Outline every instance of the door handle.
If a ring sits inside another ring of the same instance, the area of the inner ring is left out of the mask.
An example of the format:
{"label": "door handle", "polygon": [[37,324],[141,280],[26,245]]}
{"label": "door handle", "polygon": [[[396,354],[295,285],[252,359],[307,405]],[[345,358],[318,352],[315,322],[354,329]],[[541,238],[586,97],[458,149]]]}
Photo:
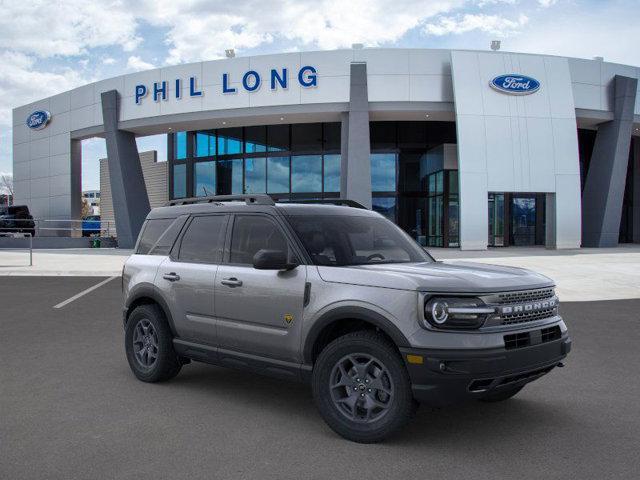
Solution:
{"label": "door handle", "polygon": [[163,276],[163,278],[167,280],[172,282],[180,280],[180,276],[174,272],[170,272],[172,273],[165,273]]}
{"label": "door handle", "polygon": [[221,280],[221,284],[231,287],[237,287],[242,286],[243,282],[234,277],[233,277]]}

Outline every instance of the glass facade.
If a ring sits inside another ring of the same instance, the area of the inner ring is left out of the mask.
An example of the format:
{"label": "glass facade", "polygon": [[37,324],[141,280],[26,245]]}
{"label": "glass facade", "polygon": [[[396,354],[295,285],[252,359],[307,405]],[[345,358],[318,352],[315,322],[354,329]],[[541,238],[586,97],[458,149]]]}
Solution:
{"label": "glass facade", "polygon": [[339,197],[341,160],[340,151],[340,133],[341,127],[339,123],[311,123],[304,124],[240,127],[190,132],[177,132],[169,136],[170,170],[170,198],[215,195],[268,193],[277,199],[304,198],[332,198]]}
{"label": "glass facade", "polygon": [[459,206],[457,165],[445,165],[443,143],[456,144],[455,124],[451,122],[370,122],[372,202],[373,209],[395,222],[421,244],[426,246],[449,247],[459,247]]}

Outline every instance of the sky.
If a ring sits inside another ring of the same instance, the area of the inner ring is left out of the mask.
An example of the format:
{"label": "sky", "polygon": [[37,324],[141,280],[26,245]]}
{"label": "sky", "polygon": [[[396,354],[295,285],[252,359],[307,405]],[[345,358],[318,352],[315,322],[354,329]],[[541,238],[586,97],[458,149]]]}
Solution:
{"label": "sky", "polygon": [[[488,49],[491,39],[501,39],[503,51],[541,53],[588,58],[601,55],[607,61],[640,66],[640,5],[638,0],[326,0],[237,0],[233,2],[218,0],[29,0],[0,0],[0,173],[12,173],[12,108],[102,79],[161,66],[223,58],[225,49],[234,48],[238,56],[305,50],[326,50],[350,47],[354,42],[376,47]],[[83,141],[83,189],[98,188],[98,159],[106,156],[103,139]],[[163,136],[139,139],[139,150],[158,149],[159,159],[166,159],[166,140]]]}

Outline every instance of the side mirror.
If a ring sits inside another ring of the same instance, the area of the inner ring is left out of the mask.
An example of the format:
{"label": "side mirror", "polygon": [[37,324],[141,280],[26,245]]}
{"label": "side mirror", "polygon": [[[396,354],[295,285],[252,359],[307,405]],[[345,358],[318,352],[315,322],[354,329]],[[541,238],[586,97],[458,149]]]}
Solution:
{"label": "side mirror", "polygon": [[278,250],[261,249],[253,256],[253,266],[255,269],[266,270],[290,270],[296,268],[298,264],[288,262],[287,255],[284,251]]}

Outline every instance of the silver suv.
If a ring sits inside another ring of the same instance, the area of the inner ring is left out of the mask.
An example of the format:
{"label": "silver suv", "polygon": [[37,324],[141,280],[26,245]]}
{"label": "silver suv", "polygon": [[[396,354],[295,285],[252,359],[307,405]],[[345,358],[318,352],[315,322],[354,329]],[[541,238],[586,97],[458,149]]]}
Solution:
{"label": "silver suv", "polygon": [[313,203],[276,203],[266,195],[209,197],[176,201],[150,212],[139,237],[135,254],[128,259],[123,270],[125,343],[128,362],[135,376],[146,383],[172,379],[191,360],[252,371],[310,383],[319,412],[334,432],[359,443],[380,441],[408,421],[419,403],[437,407],[465,399],[500,402],[514,396],[527,384],[561,365],[571,346],[551,279],[524,269],[468,263],[447,264],[435,260],[398,227],[380,215],[348,201],[334,201],[332,205]]}

